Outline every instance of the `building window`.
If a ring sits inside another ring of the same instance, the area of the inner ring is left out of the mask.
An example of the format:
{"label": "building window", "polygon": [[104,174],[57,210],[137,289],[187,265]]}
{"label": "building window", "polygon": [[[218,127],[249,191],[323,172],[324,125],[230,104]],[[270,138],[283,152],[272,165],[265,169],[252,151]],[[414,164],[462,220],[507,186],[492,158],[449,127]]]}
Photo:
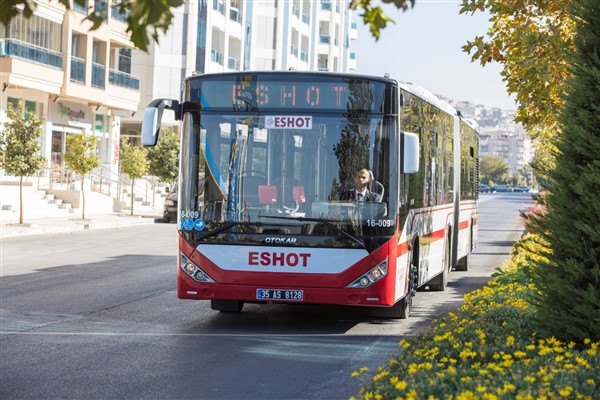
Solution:
{"label": "building window", "polygon": [[127,74],[131,73],[131,53],[132,55],[131,49],[127,48],[120,48],[118,54],[118,70],[122,72],[129,73]]}

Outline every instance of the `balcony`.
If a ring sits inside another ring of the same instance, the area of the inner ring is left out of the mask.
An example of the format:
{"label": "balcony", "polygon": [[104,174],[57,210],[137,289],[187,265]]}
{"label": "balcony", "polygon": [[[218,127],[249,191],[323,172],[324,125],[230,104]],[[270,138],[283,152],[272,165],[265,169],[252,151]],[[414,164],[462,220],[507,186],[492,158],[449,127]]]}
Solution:
{"label": "balcony", "polygon": [[85,84],[85,60],[77,57],[72,56],[71,61],[70,82],[80,83]]}
{"label": "balcony", "polygon": [[134,90],[139,90],[139,79],[127,73],[113,69],[109,69],[109,82],[110,84]]}
{"label": "balcony", "polygon": [[105,66],[101,64],[96,63],[92,63],[92,79],[91,86],[97,88],[104,89],[105,87]]}
{"label": "balcony", "polygon": [[238,9],[232,7],[231,9],[230,7],[230,20],[237,22],[240,22],[241,20],[240,13]]}
{"label": "balcony", "polygon": [[213,9],[224,15],[225,13],[225,8],[223,2],[218,0],[213,0]]}
{"label": "balcony", "polygon": [[111,6],[111,18],[122,22],[127,23],[127,19],[129,15],[129,12],[122,13],[119,11],[119,7],[115,6]]}
{"label": "balcony", "polygon": [[229,57],[228,60],[228,68],[231,70],[238,70],[238,65],[239,63],[237,59],[232,57]]}
{"label": "balcony", "polygon": [[60,69],[63,67],[62,60],[62,53],[50,50],[24,42],[13,39],[0,39],[0,57],[15,57],[36,63]]}
{"label": "balcony", "polygon": [[217,63],[223,66],[224,60],[223,54],[218,52],[214,49],[211,49],[211,61]]}

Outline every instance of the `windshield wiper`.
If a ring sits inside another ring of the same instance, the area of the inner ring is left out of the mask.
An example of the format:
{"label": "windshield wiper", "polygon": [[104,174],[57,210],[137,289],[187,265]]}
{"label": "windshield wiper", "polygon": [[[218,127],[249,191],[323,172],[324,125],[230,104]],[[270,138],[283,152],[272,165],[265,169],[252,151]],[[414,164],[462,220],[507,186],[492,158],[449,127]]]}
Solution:
{"label": "windshield wiper", "polygon": [[360,247],[365,248],[364,243],[357,238],[338,227],[331,222],[343,222],[341,221],[332,221],[320,218],[293,217],[277,216],[263,215],[259,215],[259,217],[278,219],[287,220],[294,220],[302,222],[317,222],[322,223],[336,231],[360,246]]}
{"label": "windshield wiper", "polygon": [[262,226],[262,223],[258,222],[251,222],[253,223],[245,222],[229,222],[210,232],[203,234],[199,237],[198,236],[198,240],[203,240],[207,238],[218,234],[235,226],[250,225],[250,224],[254,226]]}

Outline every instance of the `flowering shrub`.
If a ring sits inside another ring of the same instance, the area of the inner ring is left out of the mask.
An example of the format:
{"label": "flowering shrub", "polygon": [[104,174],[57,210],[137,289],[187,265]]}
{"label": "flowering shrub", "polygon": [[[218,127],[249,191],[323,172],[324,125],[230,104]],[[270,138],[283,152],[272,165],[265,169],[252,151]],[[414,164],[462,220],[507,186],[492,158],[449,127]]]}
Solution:
{"label": "flowering shrub", "polygon": [[[522,269],[529,257],[535,257],[534,251],[548,250],[538,237],[528,235],[516,245],[513,257],[485,287],[466,295],[464,305],[458,310],[435,321],[430,329],[424,333],[400,342],[400,352],[371,377],[365,378],[357,399],[473,399],[600,399],[600,342],[564,343],[553,338],[545,339],[538,338],[531,322],[533,310],[528,301],[535,289]],[[353,376],[360,377],[366,372],[365,368],[354,372]]]}

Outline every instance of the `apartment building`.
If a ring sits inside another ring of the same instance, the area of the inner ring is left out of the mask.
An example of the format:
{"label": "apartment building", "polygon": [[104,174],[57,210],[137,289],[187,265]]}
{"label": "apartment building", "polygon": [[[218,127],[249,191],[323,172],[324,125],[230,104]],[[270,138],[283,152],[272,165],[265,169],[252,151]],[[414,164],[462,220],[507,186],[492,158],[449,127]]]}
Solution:
{"label": "apartment building", "polygon": [[[22,101],[27,110],[34,113],[45,120],[41,142],[43,154],[50,164],[64,165],[63,157],[66,149],[66,139],[69,134],[80,133],[98,136],[100,145],[99,154],[103,168],[107,168],[114,172],[118,172],[118,155],[121,119],[136,112],[140,101],[140,80],[132,75],[132,54],[133,46],[126,34],[125,15],[121,15],[116,8],[109,8],[108,0],[87,0],[84,6],[73,3],[70,11],[58,2],[50,0],[36,0],[37,7],[32,17],[26,18],[21,14],[11,20],[9,26],[0,25],[0,79],[2,90],[0,98],[0,122],[5,121],[8,102],[16,105]],[[87,14],[96,10],[107,12],[107,18],[98,30],[90,31],[91,23],[83,20]]]}
{"label": "apartment building", "polygon": [[515,173],[524,169],[531,161],[533,156],[531,140],[521,126],[515,124],[511,126],[497,127],[487,127],[481,128],[480,135],[480,157],[487,156],[497,156],[502,158],[508,166],[511,173]]}
{"label": "apartment building", "polygon": [[[132,59],[134,74],[140,76],[141,99],[139,108],[134,116],[123,120],[122,134],[130,137],[135,144],[139,142],[143,112],[146,105],[154,98],[180,98],[183,79],[191,74],[251,70],[298,70],[350,72],[356,69],[356,58],[351,49],[352,40],[357,39],[358,31],[347,0],[186,0],[184,5],[174,10],[174,22],[166,35],[162,35],[157,43],[152,44],[148,53],[134,51]],[[165,113],[162,124],[170,124],[177,129],[171,113]]]}

